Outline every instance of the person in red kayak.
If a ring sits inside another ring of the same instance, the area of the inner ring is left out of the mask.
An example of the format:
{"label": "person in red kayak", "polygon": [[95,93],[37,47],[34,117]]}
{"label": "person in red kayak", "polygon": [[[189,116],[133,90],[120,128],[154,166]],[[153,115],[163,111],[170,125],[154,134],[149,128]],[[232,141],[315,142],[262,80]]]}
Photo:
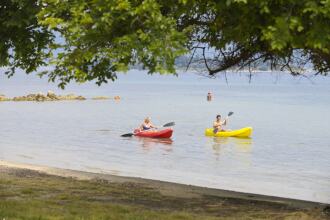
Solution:
{"label": "person in red kayak", "polygon": [[216,117],[216,121],[213,124],[213,132],[216,133],[219,131],[225,131],[224,127],[227,123],[228,118],[224,119],[226,120],[221,121],[221,115],[217,115]]}
{"label": "person in red kayak", "polygon": [[142,131],[150,130],[153,129],[157,129],[157,127],[152,124],[151,119],[152,118],[148,117],[146,118],[145,118],[143,123],[141,124],[140,129]]}

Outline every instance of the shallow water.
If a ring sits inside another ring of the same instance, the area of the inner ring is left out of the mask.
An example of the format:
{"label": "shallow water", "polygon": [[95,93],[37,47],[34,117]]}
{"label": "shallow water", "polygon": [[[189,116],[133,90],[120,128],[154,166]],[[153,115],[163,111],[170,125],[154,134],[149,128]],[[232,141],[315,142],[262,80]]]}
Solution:
{"label": "shallow water", "polygon": [[[250,84],[245,74],[230,76],[228,85],[223,78],[211,79],[192,74],[181,74],[177,77],[169,76],[147,76],[144,72],[132,71],[126,75],[120,74],[117,82],[98,87],[90,83],[82,85],[71,85],[64,91],[58,90],[54,84],[50,84],[33,76],[18,75],[8,80],[0,73],[0,92],[9,96],[24,95],[28,93],[51,90],[61,94],[74,93],[90,97],[101,95],[115,96],[119,95],[123,98],[118,102],[111,100],[99,100],[48,102],[41,103],[31,102],[0,102],[0,159],[11,161],[127,176],[132,176],[232,190],[330,203],[330,120],[328,116],[330,105],[330,77],[320,77],[313,79],[313,85],[309,80],[278,74],[257,74]],[[121,138],[121,134],[129,132],[142,121],[145,116],[151,116],[155,124],[161,125],[171,121],[176,121],[174,136],[171,140],[157,140],[142,138]],[[228,128],[234,129],[249,126],[254,128],[252,139],[222,138],[204,137],[204,129],[210,126],[216,114],[220,113],[224,115],[231,111],[236,112],[230,117]],[[206,93],[211,90],[215,97],[212,102],[206,102]]]}

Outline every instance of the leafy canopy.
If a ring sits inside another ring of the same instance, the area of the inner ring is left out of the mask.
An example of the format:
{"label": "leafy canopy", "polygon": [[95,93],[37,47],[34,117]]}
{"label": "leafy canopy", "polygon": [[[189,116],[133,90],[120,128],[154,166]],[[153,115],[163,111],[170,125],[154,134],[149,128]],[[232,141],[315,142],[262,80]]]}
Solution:
{"label": "leafy canopy", "polygon": [[39,24],[36,15],[40,12],[41,8],[37,1],[33,0],[1,0],[0,3],[0,67],[3,66],[8,67],[8,71],[5,72],[10,75],[15,72],[15,68],[22,68],[28,73],[36,70],[39,66],[46,65],[47,60],[46,59],[49,55],[49,51],[47,51],[48,45],[54,40],[54,36],[48,29],[48,28]]}
{"label": "leafy canopy", "polygon": [[40,65],[53,65],[52,71],[41,73],[53,81],[59,80],[61,88],[73,80],[79,82],[94,80],[99,84],[116,79],[116,71],[126,71],[131,65],[140,64],[151,73],[175,73],[174,60],[184,54],[199,54],[208,74],[213,75],[228,69],[250,67],[267,61],[272,67],[290,71],[293,75],[301,74],[305,67],[313,66],[316,74],[326,75],[330,69],[330,0],[225,0],[221,1],[211,0],[104,0],[5,0],[0,3],[1,20],[0,66],[8,66],[13,72],[16,67],[22,68],[29,72],[36,70]]}
{"label": "leafy canopy", "polygon": [[56,45],[56,50],[60,51],[56,55],[51,61],[55,68],[49,75],[51,80],[58,78],[62,81],[61,86],[73,79],[79,82],[97,79],[97,83],[107,82],[108,79],[115,80],[117,71],[126,71],[130,65],[140,63],[152,73],[157,72],[164,73],[166,72],[175,73],[174,64],[175,58],[187,52],[185,45],[187,39],[184,31],[178,31],[176,28],[176,20],[171,16],[164,16],[161,10],[163,6],[154,0],[136,1],[122,0],[92,0],[88,1],[74,0],[67,1],[47,0],[43,0],[43,9],[38,15],[41,25],[47,26],[55,32],[59,32],[64,39],[64,43]]}
{"label": "leafy canopy", "polygon": [[264,62],[270,63],[273,68],[287,69],[293,74],[300,74],[304,67],[312,64],[317,74],[327,74],[330,69],[330,0],[275,0],[271,1],[265,0],[237,0],[215,1],[200,1],[194,0],[186,4],[190,6],[178,21],[182,28],[192,25],[195,31],[189,38],[192,46],[190,49],[198,48],[203,50],[203,55],[207,47],[199,45],[205,45],[215,51],[212,58],[204,56],[204,61],[209,74],[212,75],[234,66],[245,67]]}

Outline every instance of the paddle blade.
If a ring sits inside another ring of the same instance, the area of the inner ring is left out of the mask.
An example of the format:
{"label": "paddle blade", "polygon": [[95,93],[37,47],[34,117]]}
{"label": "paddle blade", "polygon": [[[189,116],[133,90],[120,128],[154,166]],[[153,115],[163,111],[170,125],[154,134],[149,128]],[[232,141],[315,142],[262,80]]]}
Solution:
{"label": "paddle blade", "polygon": [[175,122],[171,122],[164,124],[163,127],[170,127],[175,125]]}
{"label": "paddle blade", "polygon": [[233,115],[235,113],[233,112],[229,112],[228,115],[229,116]]}
{"label": "paddle blade", "polygon": [[121,135],[121,137],[131,137],[135,134],[132,133],[129,133]]}

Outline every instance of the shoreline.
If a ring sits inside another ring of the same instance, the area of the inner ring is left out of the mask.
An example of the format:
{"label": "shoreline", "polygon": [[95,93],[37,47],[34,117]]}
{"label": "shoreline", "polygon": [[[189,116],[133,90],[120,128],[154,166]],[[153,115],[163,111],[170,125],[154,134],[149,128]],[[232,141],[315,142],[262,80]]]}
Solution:
{"label": "shoreline", "polygon": [[0,160],[0,219],[89,219],[130,220],[134,219],[145,220],[216,220],[223,219],[227,220],[242,219],[286,219],[325,220],[330,218],[330,206],[325,204],[266,196],[199,187],[139,178],[126,177],[54,168],[7,162]]}
{"label": "shoreline", "polygon": [[0,168],[16,169],[33,171],[48,175],[61,177],[64,178],[72,178],[78,180],[89,181],[98,180],[102,180],[114,183],[126,183],[141,184],[148,187],[159,190],[160,193],[165,196],[174,196],[180,198],[199,198],[202,196],[214,196],[222,198],[227,198],[251,201],[263,202],[267,202],[289,206],[295,208],[322,208],[320,209],[328,208],[330,204],[311,201],[301,200],[272,196],[257,194],[241,192],[219,189],[204,187],[190,185],[170,182],[134,177],[129,177],[98,173],[89,172],[43,166],[12,162],[0,160]]}

